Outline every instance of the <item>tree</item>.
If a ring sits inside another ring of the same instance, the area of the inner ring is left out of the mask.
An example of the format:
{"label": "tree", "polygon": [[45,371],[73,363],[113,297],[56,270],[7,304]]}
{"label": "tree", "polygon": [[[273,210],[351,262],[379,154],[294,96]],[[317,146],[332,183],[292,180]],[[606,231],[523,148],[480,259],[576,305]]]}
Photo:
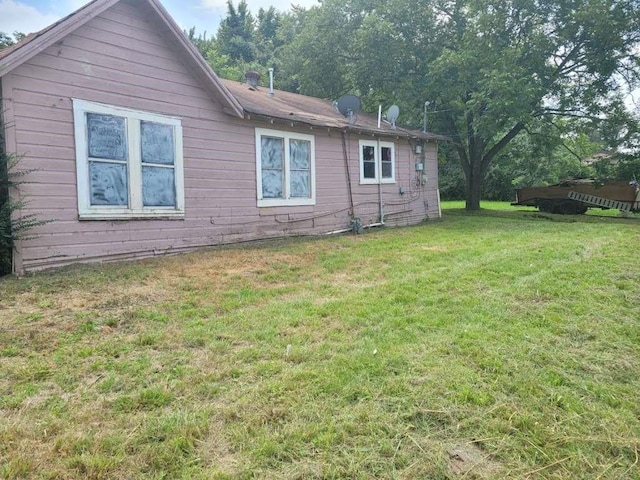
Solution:
{"label": "tree", "polygon": [[[489,169],[483,187],[483,198],[493,200],[513,200],[515,196],[515,189],[527,186],[550,185],[571,178],[589,178],[595,175],[595,169],[583,161],[601,149],[601,145],[590,140],[587,135],[574,126],[567,126],[567,132],[559,135],[556,131],[548,132],[544,129],[514,138],[496,157]],[[548,130],[556,128],[546,126]]]}
{"label": "tree", "polygon": [[296,38],[305,28],[309,11],[303,8],[295,5],[287,12],[279,12],[277,21],[278,25],[273,43],[273,47],[268,58],[261,59],[261,65],[265,70],[270,67],[275,68],[277,88],[288,91],[295,92],[299,92],[300,88],[298,57],[297,49],[293,47]]}
{"label": "tree", "polygon": [[203,34],[198,34],[196,37],[196,28],[192,27],[191,29],[184,31],[190,41],[197,49],[202,56],[206,58],[209,51],[215,48],[215,38],[209,37],[208,39],[206,30]]}
{"label": "tree", "polygon": [[13,39],[3,32],[0,32],[0,50],[1,50],[10,46],[14,44],[14,43]]}
{"label": "tree", "polygon": [[23,33],[16,31],[14,31],[12,35],[10,35],[0,31],[0,50],[8,47],[13,45],[17,42],[22,40],[26,35]]}
{"label": "tree", "polygon": [[256,53],[253,41],[255,21],[249,10],[245,0],[241,0],[238,5],[237,10],[234,6],[232,0],[228,0],[227,5],[228,8],[227,15],[221,22],[217,34],[217,44],[219,52],[224,55],[235,61],[249,62],[253,61]]}
{"label": "tree", "polygon": [[[439,9],[444,19],[441,41],[444,52],[432,64],[429,82],[439,104],[449,107],[440,117],[453,137],[466,178],[467,209],[479,209],[482,181],[497,155],[521,133],[537,128],[541,124],[554,124],[558,118],[586,118],[598,122],[606,115],[625,117],[621,97],[615,90],[615,82],[625,78],[631,82],[637,81],[637,71],[631,68],[636,59],[633,52],[639,38],[637,1],[600,0],[546,1],[513,0],[500,2],[480,0],[460,2],[438,1]],[[452,79],[451,89],[444,91],[437,84]]]}
{"label": "tree", "polygon": [[632,125],[634,121],[625,110],[622,97],[625,86],[638,85],[638,48],[640,37],[640,6],[638,0],[429,0],[422,2],[403,0],[325,0],[314,12],[304,30],[296,40],[301,90],[305,93],[333,95],[350,87],[365,97],[365,105],[379,102],[396,103],[412,112],[404,118],[419,127],[423,104],[427,100],[429,127],[450,137],[465,176],[467,210],[479,209],[483,181],[499,154],[520,135],[529,135],[564,118],[582,118],[597,124],[608,123],[620,132],[621,125]]}
{"label": "tree", "polygon": [[[584,127],[573,122],[559,122],[558,126],[544,125],[537,131],[529,131],[527,135],[518,135],[498,154],[490,166],[483,183],[483,200],[512,201],[515,197],[515,190],[522,187],[555,184],[567,178],[585,178],[596,177],[603,180],[610,180],[616,176],[612,173],[607,177],[607,173],[599,164],[595,167],[584,161],[603,149],[602,143],[589,137],[588,133],[583,131]],[[454,157],[457,161],[446,161],[439,164],[440,191],[443,199],[465,199],[465,177],[455,152],[448,152],[448,157]],[[445,144],[443,150],[452,149],[451,145]],[[558,132],[559,127],[563,128],[564,132]]]}
{"label": "tree", "polygon": [[278,36],[278,30],[280,26],[281,15],[273,6],[266,10],[260,7],[257,18],[255,33],[257,48],[261,57],[268,59],[277,48],[281,46],[281,40]]}
{"label": "tree", "polygon": [[358,7],[352,8],[352,2],[328,2],[319,7],[315,7],[307,11],[300,31],[286,48],[283,61],[285,72],[294,79],[301,93],[324,98],[337,98],[350,89],[349,70],[353,64],[353,53],[350,49],[351,37],[349,30],[359,28],[362,16]]}
{"label": "tree", "polygon": [[299,86],[293,62],[287,60],[287,56],[294,58],[295,54],[286,49],[302,29],[306,13],[304,7],[292,6],[289,12],[279,12],[273,7],[259,9],[257,17],[252,16],[245,1],[241,1],[236,9],[232,1],[228,1],[227,15],[221,22],[216,37],[207,37],[206,33],[197,35],[195,27],[185,32],[189,39],[208,62],[215,72],[221,77],[240,81],[244,80],[246,72],[250,70],[258,71],[266,81],[268,69],[275,68],[278,75],[277,80],[278,88],[290,91],[297,91]]}

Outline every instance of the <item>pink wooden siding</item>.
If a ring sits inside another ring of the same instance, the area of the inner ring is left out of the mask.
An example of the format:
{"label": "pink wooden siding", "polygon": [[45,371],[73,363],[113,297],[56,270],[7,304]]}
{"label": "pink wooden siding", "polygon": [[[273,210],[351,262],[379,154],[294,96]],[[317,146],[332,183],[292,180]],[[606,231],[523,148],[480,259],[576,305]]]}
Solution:
{"label": "pink wooden siding", "polygon": [[[151,23],[148,7],[131,0],[121,2],[79,28],[59,42],[18,67],[2,79],[2,93],[8,121],[7,148],[25,156],[20,166],[35,170],[19,193],[29,201],[24,214],[35,213],[39,219],[53,221],[33,231],[37,238],[19,243],[15,270],[21,272],[81,261],[94,261],[133,258],[177,252],[210,245],[275,236],[328,232],[348,228],[350,220],[341,132],[287,126],[244,120],[227,115],[176,52],[163,25]],[[183,129],[186,214],[181,220],[78,221],[78,215],[72,98],[180,117]],[[255,127],[294,131],[314,135],[316,144],[316,206],[258,208],[256,204]],[[438,215],[436,144],[427,144],[425,172],[428,176],[427,186],[417,185],[414,164],[418,159],[405,139],[385,138],[396,143],[396,184],[383,185],[383,202],[387,225],[413,224]],[[348,154],[355,212],[365,225],[379,222],[379,198],[378,185],[359,185],[359,136],[350,133],[348,137]],[[400,187],[404,187],[407,193],[400,195]]]}

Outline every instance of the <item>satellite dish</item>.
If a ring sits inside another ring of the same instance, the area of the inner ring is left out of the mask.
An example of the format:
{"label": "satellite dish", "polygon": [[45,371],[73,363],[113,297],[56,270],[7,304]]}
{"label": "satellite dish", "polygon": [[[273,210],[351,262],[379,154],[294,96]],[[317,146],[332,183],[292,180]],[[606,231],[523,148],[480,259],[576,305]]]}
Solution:
{"label": "satellite dish", "polygon": [[396,129],[396,122],[398,118],[400,113],[400,109],[397,105],[393,105],[388,109],[387,114],[387,120],[392,124],[392,128]]}
{"label": "satellite dish", "polygon": [[360,98],[356,96],[351,94],[346,94],[339,98],[336,104],[336,107],[341,114],[346,117],[353,117],[360,111],[361,107],[361,103]]}

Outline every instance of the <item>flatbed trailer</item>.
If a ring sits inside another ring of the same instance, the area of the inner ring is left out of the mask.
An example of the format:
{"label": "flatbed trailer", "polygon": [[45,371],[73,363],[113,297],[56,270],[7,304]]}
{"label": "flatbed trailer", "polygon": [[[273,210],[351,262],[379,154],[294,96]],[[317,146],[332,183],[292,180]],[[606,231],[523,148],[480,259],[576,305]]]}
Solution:
{"label": "flatbed trailer", "polygon": [[621,181],[599,184],[589,179],[580,179],[578,180],[566,180],[558,184],[544,187],[527,187],[516,190],[516,201],[511,205],[533,206],[538,208],[541,212],[567,214],[573,215],[586,213],[589,208],[609,209],[614,208],[626,212],[640,212],[640,190],[636,181],[629,182]]}

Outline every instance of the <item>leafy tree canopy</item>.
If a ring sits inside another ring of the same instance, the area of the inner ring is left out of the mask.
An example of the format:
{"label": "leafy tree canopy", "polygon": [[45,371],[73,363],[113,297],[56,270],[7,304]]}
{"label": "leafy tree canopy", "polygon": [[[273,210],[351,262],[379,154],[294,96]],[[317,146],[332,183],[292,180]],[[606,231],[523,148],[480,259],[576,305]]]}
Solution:
{"label": "leafy tree canopy", "polygon": [[0,31],[0,50],[1,50],[10,46],[23,39],[26,35],[23,33],[16,31],[11,35]]}
{"label": "leafy tree canopy", "polygon": [[255,20],[249,10],[245,0],[241,0],[236,8],[231,0],[228,0],[227,5],[228,10],[227,15],[221,22],[217,33],[218,47],[221,54],[227,56],[231,59],[246,62],[251,62],[255,57],[256,52],[253,42],[253,38],[255,30]]}
{"label": "leafy tree canopy", "polygon": [[[255,19],[242,0],[236,9],[230,0],[227,18],[221,23],[214,48],[208,57],[213,64],[225,68],[277,66],[282,88],[325,98],[335,98],[348,91],[359,94],[372,112],[379,103],[400,105],[404,122],[422,128],[424,110],[429,130],[451,137],[450,154],[461,166],[465,181],[467,209],[478,209],[483,182],[491,170],[511,152],[540,148],[535,145],[568,143],[567,127],[600,131],[603,145],[640,146],[636,115],[631,115],[624,105],[624,95],[639,84],[640,0],[427,0],[419,2],[408,0],[324,0],[316,7],[284,13],[263,9]],[[563,149],[553,147],[554,156]]]}
{"label": "leafy tree canopy", "polygon": [[[225,78],[243,81],[247,71],[252,70],[260,72],[266,81],[268,68],[275,68],[279,71],[284,71],[283,66],[284,47],[289,44],[299,31],[302,20],[306,11],[300,7],[292,6],[290,12],[279,12],[273,6],[266,9],[260,8],[256,17],[251,13],[245,0],[241,0],[237,7],[229,0],[227,4],[227,15],[221,22],[215,36],[211,37],[206,34],[196,34],[195,27],[185,32],[191,41],[207,60],[217,74]],[[279,78],[279,89],[295,91],[297,87],[295,76],[282,74]]]}

